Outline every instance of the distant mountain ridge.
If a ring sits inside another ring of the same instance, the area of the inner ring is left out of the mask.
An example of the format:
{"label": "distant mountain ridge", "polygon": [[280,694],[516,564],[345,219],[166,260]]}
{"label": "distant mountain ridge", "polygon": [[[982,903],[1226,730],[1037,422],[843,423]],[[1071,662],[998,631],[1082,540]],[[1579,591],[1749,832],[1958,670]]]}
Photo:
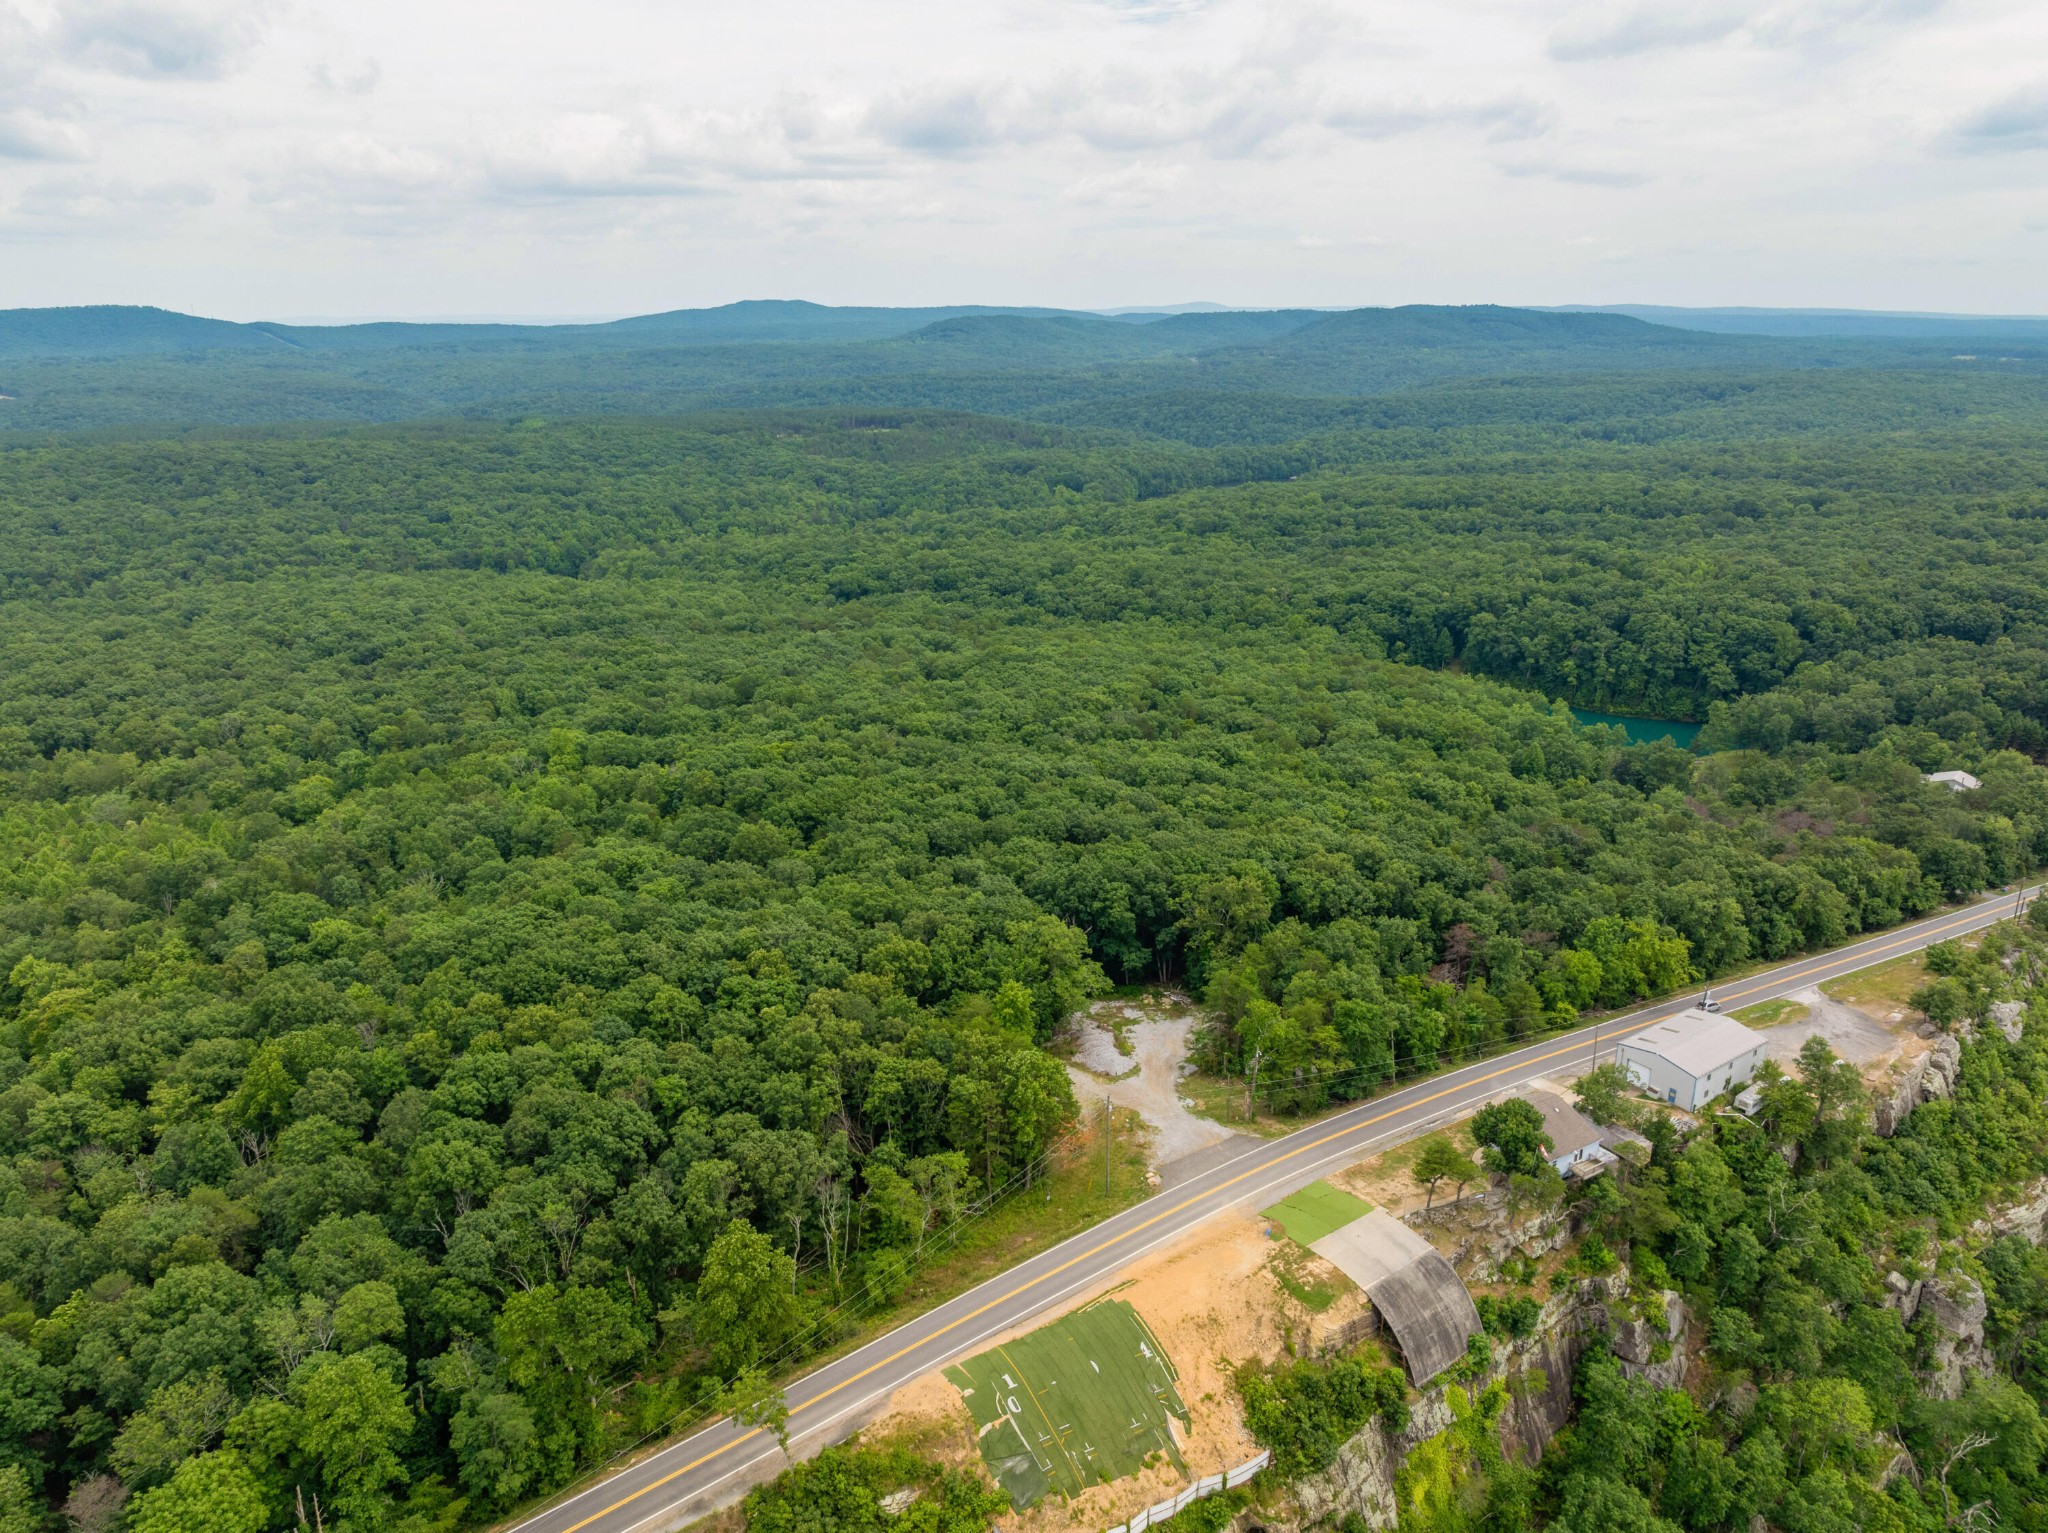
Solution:
{"label": "distant mountain ridge", "polygon": [[372,352],[406,348],[485,347],[552,351],[624,347],[850,343],[901,340],[956,351],[984,346],[995,360],[1091,361],[1280,343],[1305,354],[1337,348],[1464,346],[1691,349],[1706,335],[1785,338],[1966,339],[2048,342],[2048,317],[1636,305],[1524,307],[1416,305],[1349,309],[1233,309],[1210,305],[1094,312],[1023,306],[836,307],[802,300],[771,299],[654,313],[599,323],[530,324],[384,321],[319,325],[217,320],[149,306],[104,305],[0,310],[0,358],[110,358],[229,352]]}
{"label": "distant mountain ridge", "polygon": [[1053,419],[1082,427],[1191,434],[1205,440],[1261,438],[1284,424],[1360,419],[1340,402],[1462,379],[1528,380],[1544,376],[1870,367],[1989,368],[2033,374],[2048,368],[2048,345],[2022,338],[1762,336],[1665,325],[1619,312],[1427,305],[1349,310],[1234,310],[1124,316],[987,306],[840,309],[796,300],[764,300],[589,324],[539,325],[380,322],[338,326],[241,324],[134,306],[0,311],[0,432],[110,426],[683,414],[769,408],[930,408]]}
{"label": "distant mountain ridge", "polygon": [[521,324],[376,321],[353,324],[296,325],[270,321],[244,323],[199,317],[153,307],[111,305],[0,310],[0,357],[111,357],[287,347],[311,351],[385,350],[395,347],[504,344],[546,348],[620,344],[727,344],[757,342],[824,342],[888,339],[946,320],[977,317],[1070,318],[1123,327],[1152,320],[1153,315],[1116,319],[1059,309],[963,305],[916,308],[831,307],[800,300],[748,300],[713,308],[676,310],[593,324]]}
{"label": "distant mountain ridge", "polygon": [[0,310],[0,358],[101,358],[229,351],[351,352],[456,346],[550,350],[659,345],[704,346],[774,343],[825,344],[904,339],[923,347],[986,348],[1001,358],[1030,354],[1060,363],[1264,343],[1298,332],[1320,331],[1325,341],[1413,345],[1440,339],[1529,343],[1608,335],[1617,324],[1647,335],[1655,324],[1603,314],[1571,319],[1559,313],[1486,306],[1418,306],[1344,311],[1189,309],[1180,312],[1132,311],[1114,315],[1044,308],[967,305],[908,308],[834,307],[801,300],[748,300],[713,308],[674,310],[594,324],[537,325],[385,321],[328,325],[224,321],[140,305]]}
{"label": "distant mountain ridge", "polygon": [[0,310],[0,356],[120,356],[231,349],[268,349],[280,343],[257,326],[193,316],[153,307],[104,305],[79,307]]}
{"label": "distant mountain ridge", "polygon": [[1685,307],[1625,304],[1598,306],[1556,306],[1539,312],[1613,314],[1682,330],[1759,336],[1924,339],[1947,337],[2048,341],[2048,316],[2000,315],[1837,309],[1781,309],[1750,307]]}

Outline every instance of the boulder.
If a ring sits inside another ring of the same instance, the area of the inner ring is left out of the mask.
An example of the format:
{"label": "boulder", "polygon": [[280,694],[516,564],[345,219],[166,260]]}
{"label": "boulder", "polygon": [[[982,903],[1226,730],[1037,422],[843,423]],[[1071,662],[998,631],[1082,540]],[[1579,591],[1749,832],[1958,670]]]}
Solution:
{"label": "boulder", "polygon": [[1937,1038],[1928,1053],[1898,1072],[1886,1083],[1875,1090],[1873,1097],[1874,1130],[1880,1137],[1890,1137],[1917,1106],[1925,1102],[1952,1096],[1959,1074],[1961,1054],[1960,1045],[1954,1037],[1945,1035]]}
{"label": "boulder", "polygon": [[[1683,1344],[1687,1319],[1682,1297],[1668,1289],[1659,1296],[1658,1310],[1652,1317],[1616,1325],[1612,1346],[1626,1376],[1647,1381],[1660,1388],[1676,1388],[1682,1382],[1688,1361]],[[1661,1362],[1655,1355],[1661,1343],[1666,1352]],[[1625,1344],[1623,1338],[1624,1328],[1629,1334]]]}
{"label": "boulder", "polygon": [[1936,1040],[1925,1060],[1925,1071],[1922,1083],[1923,1101],[1952,1096],[1959,1077],[1961,1054],[1960,1044],[1954,1036],[1944,1036]]}
{"label": "boulder", "polygon": [[1891,1271],[1885,1277],[1886,1292],[1883,1302],[1884,1306],[1898,1311],[1902,1324],[1910,1325],[1917,1314],[1924,1286],[1922,1281],[1908,1279],[1899,1271]]}
{"label": "boulder", "polygon": [[1611,1346],[1616,1357],[1626,1365],[1643,1366],[1650,1361],[1655,1342],[1661,1339],[1661,1326],[1653,1326],[1646,1318],[1632,1318],[1614,1321],[1611,1333]]}
{"label": "boulder", "polygon": [[2048,1234],[2048,1178],[2035,1183],[2024,1200],[1995,1214],[1988,1223],[1988,1231],[2001,1235],[2017,1235],[2036,1246],[2044,1244],[2044,1234]]}
{"label": "boulder", "polygon": [[1890,1450],[1890,1456],[1874,1483],[1874,1488],[1883,1492],[1894,1480],[1904,1477],[1916,1486],[1921,1482],[1918,1468],[1910,1453],[1891,1433],[1875,1433],[1875,1446],[1879,1451]]}
{"label": "boulder", "polygon": [[2022,1038],[2025,1009],[2024,1003],[2015,999],[1993,1003],[1990,1009],[1990,1019],[2007,1041],[2017,1043]]}
{"label": "boulder", "polygon": [[1984,1333],[1987,1305],[1982,1285],[1965,1273],[1928,1280],[1921,1291],[1919,1313],[1930,1334],[1930,1360],[1927,1376],[1929,1392],[1942,1399],[1959,1399],[1969,1376],[1990,1373],[1993,1363],[1985,1347]]}

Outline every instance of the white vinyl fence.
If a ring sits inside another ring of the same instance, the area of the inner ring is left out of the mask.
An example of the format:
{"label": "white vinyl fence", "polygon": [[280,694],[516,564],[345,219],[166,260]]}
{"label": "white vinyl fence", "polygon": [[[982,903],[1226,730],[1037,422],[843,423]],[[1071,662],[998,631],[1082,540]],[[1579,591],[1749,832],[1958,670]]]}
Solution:
{"label": "white vinyl fence", "polygon": [[1243,1464],[1224,1472],[1203,1477],[1175,1497],[1162,1501],[1136,1514],[1125,1524],[1109,1528],[1105,1533],[1138,1533],[1166,1521],[1196,1501],[1246,1482],[1271,1462],[1270,1450],[1263,1451]]}

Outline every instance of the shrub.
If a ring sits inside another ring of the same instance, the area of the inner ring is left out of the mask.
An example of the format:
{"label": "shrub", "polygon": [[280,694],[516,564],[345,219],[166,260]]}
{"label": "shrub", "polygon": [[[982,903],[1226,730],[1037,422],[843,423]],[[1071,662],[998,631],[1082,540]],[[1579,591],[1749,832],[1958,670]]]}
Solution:
{"label": "shrub", "polygon": [[1514,1295],[1506,1298],[1480,1296],[1474,1300],[1482,1323],[1488,1334],[1510,1339],[1522,1339],[1532,1334],[1541,1312],[1541,1306],[1529,1295]]}
{"label": "shrub", "polygon": [[1249,1364],[1239,1370],[1236,1383],[1245,1407],[1245,1422],[1255,1440],[1273,1452],[1276,1471],[1287,1480],[1325,1468],[1334,1461],[1343,1444],[1376,1417],[1385,1431],[1398,1433],[1408,1422],[1406,1382],[1396,1368],[1370,1366],[1348,1357],[1326,1364],[1303,1360],[1277,1370]]}

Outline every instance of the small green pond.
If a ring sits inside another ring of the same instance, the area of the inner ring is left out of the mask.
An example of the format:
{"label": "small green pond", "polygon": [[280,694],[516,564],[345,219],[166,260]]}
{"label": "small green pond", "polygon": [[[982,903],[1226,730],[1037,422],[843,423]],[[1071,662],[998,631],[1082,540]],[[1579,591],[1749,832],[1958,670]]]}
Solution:
{"label": "small green pond", "polygon": [[1574,707],[1570,710],[1575,721],[1586,726],[1614,726],[1622,728],[1631,744],[1644,744],[1661,739],[1668,739],[1682,748],[1691,749],[1702,727],[1699,723],[1610,714]]}

